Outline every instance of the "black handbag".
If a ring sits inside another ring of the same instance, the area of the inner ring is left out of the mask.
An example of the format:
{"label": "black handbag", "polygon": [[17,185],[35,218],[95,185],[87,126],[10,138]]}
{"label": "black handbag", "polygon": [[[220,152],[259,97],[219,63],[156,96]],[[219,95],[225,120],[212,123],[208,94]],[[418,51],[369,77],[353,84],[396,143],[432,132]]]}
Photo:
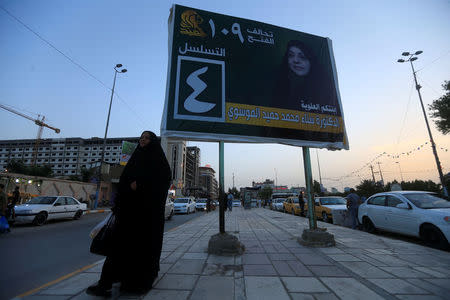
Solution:
{"label": "black handbag", "polygon": [[98,255],[107,256],[111,253],[113,245],[113,238],[115,226],[115,215],[111,214],[106,224],[102,228],[98,234],[93,238],[90,248],[90,252]]}

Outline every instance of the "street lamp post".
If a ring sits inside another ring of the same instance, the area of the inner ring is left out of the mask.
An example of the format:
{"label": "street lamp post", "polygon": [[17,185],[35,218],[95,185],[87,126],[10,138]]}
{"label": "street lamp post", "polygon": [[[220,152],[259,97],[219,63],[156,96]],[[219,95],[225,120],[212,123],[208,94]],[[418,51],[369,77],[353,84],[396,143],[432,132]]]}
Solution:
{"label": "street lamp post", "polygon": [[122,64],[117,64],[114,68],[114,77],[112,90],[109,107],[106,125],[104,138],[103,142],[103,146],[98,175],[97,185],[96,190],[96,197],[94,205],[94,209],[97,208],[99,198],[100,194],[100,189],[102,178],[102,173],[101,171],[103,164],[105,154],[106,144],[107,135],[109,124],[110,115],[113,98],[114,94],[116,79],[117,73],[126,73],[128,69],[120,69],[122,68]]}
{"label": "street lamp post", "polygon": [[445,185],[444,178],[443,174],[438,155],[436,150],[436,146],[434,142],[425,110],[420,91],[421,86],[418,84],[415,70],[412,62],[418,59],[417,56],[424,52],[422,51],[416,51],[415,53],[403,52],[401,56],[409,56],[408,60],[400,59],[397,60],[399,63],[410,62],[413,74],[421,105],[430,139],[431,145],[435,159],[443,191],[444,196],[448,197],[448,193],[447,189]]}
{"label": "street lamp post", "polygon": [[403,180],[402,171],[400,166],[400,162],[398,161],[394,162],[397,163],[399,167],[400,174],[401,178],[401,182],[405,181]]}

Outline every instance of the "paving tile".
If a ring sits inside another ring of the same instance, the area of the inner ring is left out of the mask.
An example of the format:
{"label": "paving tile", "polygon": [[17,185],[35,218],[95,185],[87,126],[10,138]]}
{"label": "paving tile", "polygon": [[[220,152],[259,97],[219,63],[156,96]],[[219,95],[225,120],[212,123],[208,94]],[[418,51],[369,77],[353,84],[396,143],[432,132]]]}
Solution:
{"label": "paving tile", "polygon": [[431,277],[442,278],[446,278],[450,277],[450,276],[445,274],[440,271],[436,270],[436,268],[420,267],[413,267],[413,269],[414,269],[421,272],[425,273],[431,276]]}
{"label": "paving tile", "polygon": [[318,294],[314,294],[315,299],[318,300],[339,300],[339,299],[335,294],[331,293],[322,293]]}
{"label": "paving tile", "polygon": [[403,260],[402,260],[391,255],[372,254],[368,254],[366,255],[377,260],[383,263],[388,266],[410,266],[410,265],[414,266],[416,264],[413,264],[407,261]]}
{"label": "paving tile", "polygon": [[234,277],[217,277],[201,276],[190,298],[192,299],[205,300],[213,299],[222,300],[230,300],[234,299]]}
{"label": "paving tile", "polygon": [[179,259],[168,271],[168,273],[183,274],[201,274],[203,269],[204,264],[204,260],[193,260]]}
{"label": "paving tile", "polygon": [[173,263],[177,262],[182,255],[184,255],[184,252],[180,252],[176,251],[177,252],[173,252],[163,260],[160,262],[167,263]]}
{"label": "paving tile", "polygon": [[340,268],[336,266],[308,266],[307,268],[313,272],[315,276],[322,277],[349,277],[348,273],[343,271],[342,268]]}
{"label": "paving tile", "polygon": [[430,276],[429,274],[418,271],[412,268],[406,267],[381,267],[379,268],[394,275],[401,278],[429,278]]}
{"label": "paving tile", "polygon": [[188,299],[189,293],[190,295],[190,291],[174,290],[163,290],[153,289],[142,299],[147,300],[147,299],[156,300],[170,300],[174,299],[181,300]]}
{"label": "paving tile", "polygon": [[251,275],[258,276],[273,276],[277,275],[277,273],[272,265],[243,265],[244,275],[247,276],[253,276]]}
{"label": "paving tile", "polygon": [[271,300],[275,299],[280,300],[289,300],[290,298],[283,285],[281,281],[278,277],[266,277],[246,276],[245,279],[245,284],[246,296],[247,300]]}
{"label": "paving tile", "polygon": [[272,263],[274,267],[280,276],[296,276],[296,274],[289,266],[288,262],[284,261],[273,261],[273,263]]}
{"label": "paving tile", "polygon": [[163,274],[165,273],[171,268],[172,264],[168,264],[160,263],[160,269],[159,274]]}
{"label": "paving tile", "polygon": [[243,264],[247,265],[248,264],[271,264],[271,262],[266,254],[245,254],[242,256],[242,260]]}
{"label": "paving tile", "polygon": [[287,262],[292,270],[294,271],[297,276],[313,276],[313,275],[303,264],[298,261],[287,261]]}
{"label": "paving tile", "polygon": [[325,248],[318,248],[319,251],[325,254],[347,254],[344,251],[338,248],[334,247],[329,247]]}
{"label": "paving tile", "polygon": [[424,279],[428,282],[432,283],[432,284],[448,290],[450,290],[450,279]]}
{"label": "paving tile", "polygon": [[234,281],[234,300],[246,300],[245,289],[245,282],[243,277],[239,278],[235,278]]}
{"label": "paving tile", "polygon": [[288,291],[288,292],[307,293],[315,293],[326,292],[326,293],[330,292],[318,279],[311,277],[281,277],[282,282],[284,283]]}
{"label": "paving tile", "polygon": [[199,276],[197,275],[187,275],[169,274],[165,274],[161,279],[154,287],[154,288],[158,289],[191,290],[194,286]]}
{"label": "paving tile", "polygon": [[299,254],[298,253],[294,255],[304,264],[307,265],[332,265],[332,263],[325,259],[321,257],[316,254],[307,254],[303,253]]}
{"label": "paving tile", "polygon": [[320,277],[320,280],[341,299],[350,300],[360,300],[362,297],[366,300],[378,300],[385,299],[376,293],[372,290],[355,279],[353,278],[340,278],[324,277]]}
{"label": "paving tile", "polygon": [[327,256],[331,258],[336,261],[342,262],[347,261],[360,261],[362,260],[352,255],[348,254],[328,254]]}
{"label": "paving tile", "polygon": [[91,285],[95,283],[99,280],[99,275],[96,273],[81,273],[69,278],[38,292],[37,295],[75,295],[79,293]]}
{"label": "paving tile", "polygon": [[242,271],[242,265],[233,265],[235,264],[230,265],[218,264],[214,264],[206,263],[205,267],[204,267],[202,275],[217,276],[234,276],[234,273]]}
{"label": "paving tile", "polygon": [[313,295],[300,293],[289,293],[289,294],[293,300],[313,300],[315,299]]}
{"label": "paving tile", "polygon": [[394,278],[394,276],[380,269],[382,267],[378,267],[372,266],[372,265],[365,262],[342,262],[339,264],[341,264],[349,269],[353,272],[364,278]]}
{"label": "paving tile", "polygon": [[434,285],[422,279],[407,279],[406,281],[418,287],[428,291],[444,299],[448,299],[449,291],[446,289],[439,286]]}
{"label": "paving tile", "polygon": [[367,279],[369,280],[373,283],[385,290],[389,293],[392,294],[429,294],[429,292],[411,284],[404,280],[400,279]]}
{"label": "paving tile", "polygon": [[209,256],[206,262],[209,263],[223,264],[230,265],[235,264],[235,257],[233,256],[223,256],[213,255],[209,255]]}
{"label": "paving tile", "polygon": [[431,295],[398,295],[396,296],[398,299],[411,300],[439,300],[446,299],[437,296]]}
{"label": "paving tile", "polygon": [[293,254],[289,253],[270,253],[269,256],[270,260],[274,261],[281,260],[295,260],[296,258]]}
{"label": "paving tile", "polygon": [[187,252],[189,253],[185,253],[182,257],[182,259],[197,259],[206,260],[208,257],[208,253],[203,253]]}

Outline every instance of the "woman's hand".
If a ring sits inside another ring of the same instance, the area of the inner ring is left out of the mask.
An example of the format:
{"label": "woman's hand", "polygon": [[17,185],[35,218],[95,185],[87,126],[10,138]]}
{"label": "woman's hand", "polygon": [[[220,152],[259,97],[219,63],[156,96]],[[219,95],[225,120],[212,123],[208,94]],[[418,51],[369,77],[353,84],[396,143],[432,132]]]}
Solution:
{"label": "woman's hand", "polygon": [[136,191],[137,187],[136,181],[135,181],[133,182],[132,182],[130,186],[133,191]]}

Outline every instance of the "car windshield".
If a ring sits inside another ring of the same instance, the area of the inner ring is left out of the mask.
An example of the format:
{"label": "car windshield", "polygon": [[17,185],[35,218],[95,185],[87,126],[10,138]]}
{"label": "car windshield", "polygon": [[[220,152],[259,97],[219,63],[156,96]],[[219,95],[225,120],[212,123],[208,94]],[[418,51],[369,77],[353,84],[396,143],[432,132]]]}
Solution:
{"label": "car windshield", "polygon": [[206,203],[206,199],[199,199],[195,202],[198,203]]}
{"label": "car windshield", "polygon": [[277,198],[279,199],[274,199],[274,202],[277,203],[282,203],[287,200],[283,198]]}
{"label": "car windshield", "polygon": [[445,208],[450,208],[450,201],[444,199],[439,197],[437,194],[429,193],[413,193],[409,194],[403,194],[403,196],[407,198],[409,200],[416,206],[423,209]]}
{"label": "car windshield", "polygon": [[174,203],[188,203],[188,200],[190,199],[186,198],[178,198],[176,199],[175,199]]}
{"label": "car windshield", "polygon": [[319,200],[322,205],[344,205],[346,204],[346,200],[343,198],[323,198]]}
{"label": "car windshield", "polygon": [[52,204],[57,198],[58,197],[43,196],[39,196],[41,197],[37,197],[33,198],[26,202],[26,204]]}

